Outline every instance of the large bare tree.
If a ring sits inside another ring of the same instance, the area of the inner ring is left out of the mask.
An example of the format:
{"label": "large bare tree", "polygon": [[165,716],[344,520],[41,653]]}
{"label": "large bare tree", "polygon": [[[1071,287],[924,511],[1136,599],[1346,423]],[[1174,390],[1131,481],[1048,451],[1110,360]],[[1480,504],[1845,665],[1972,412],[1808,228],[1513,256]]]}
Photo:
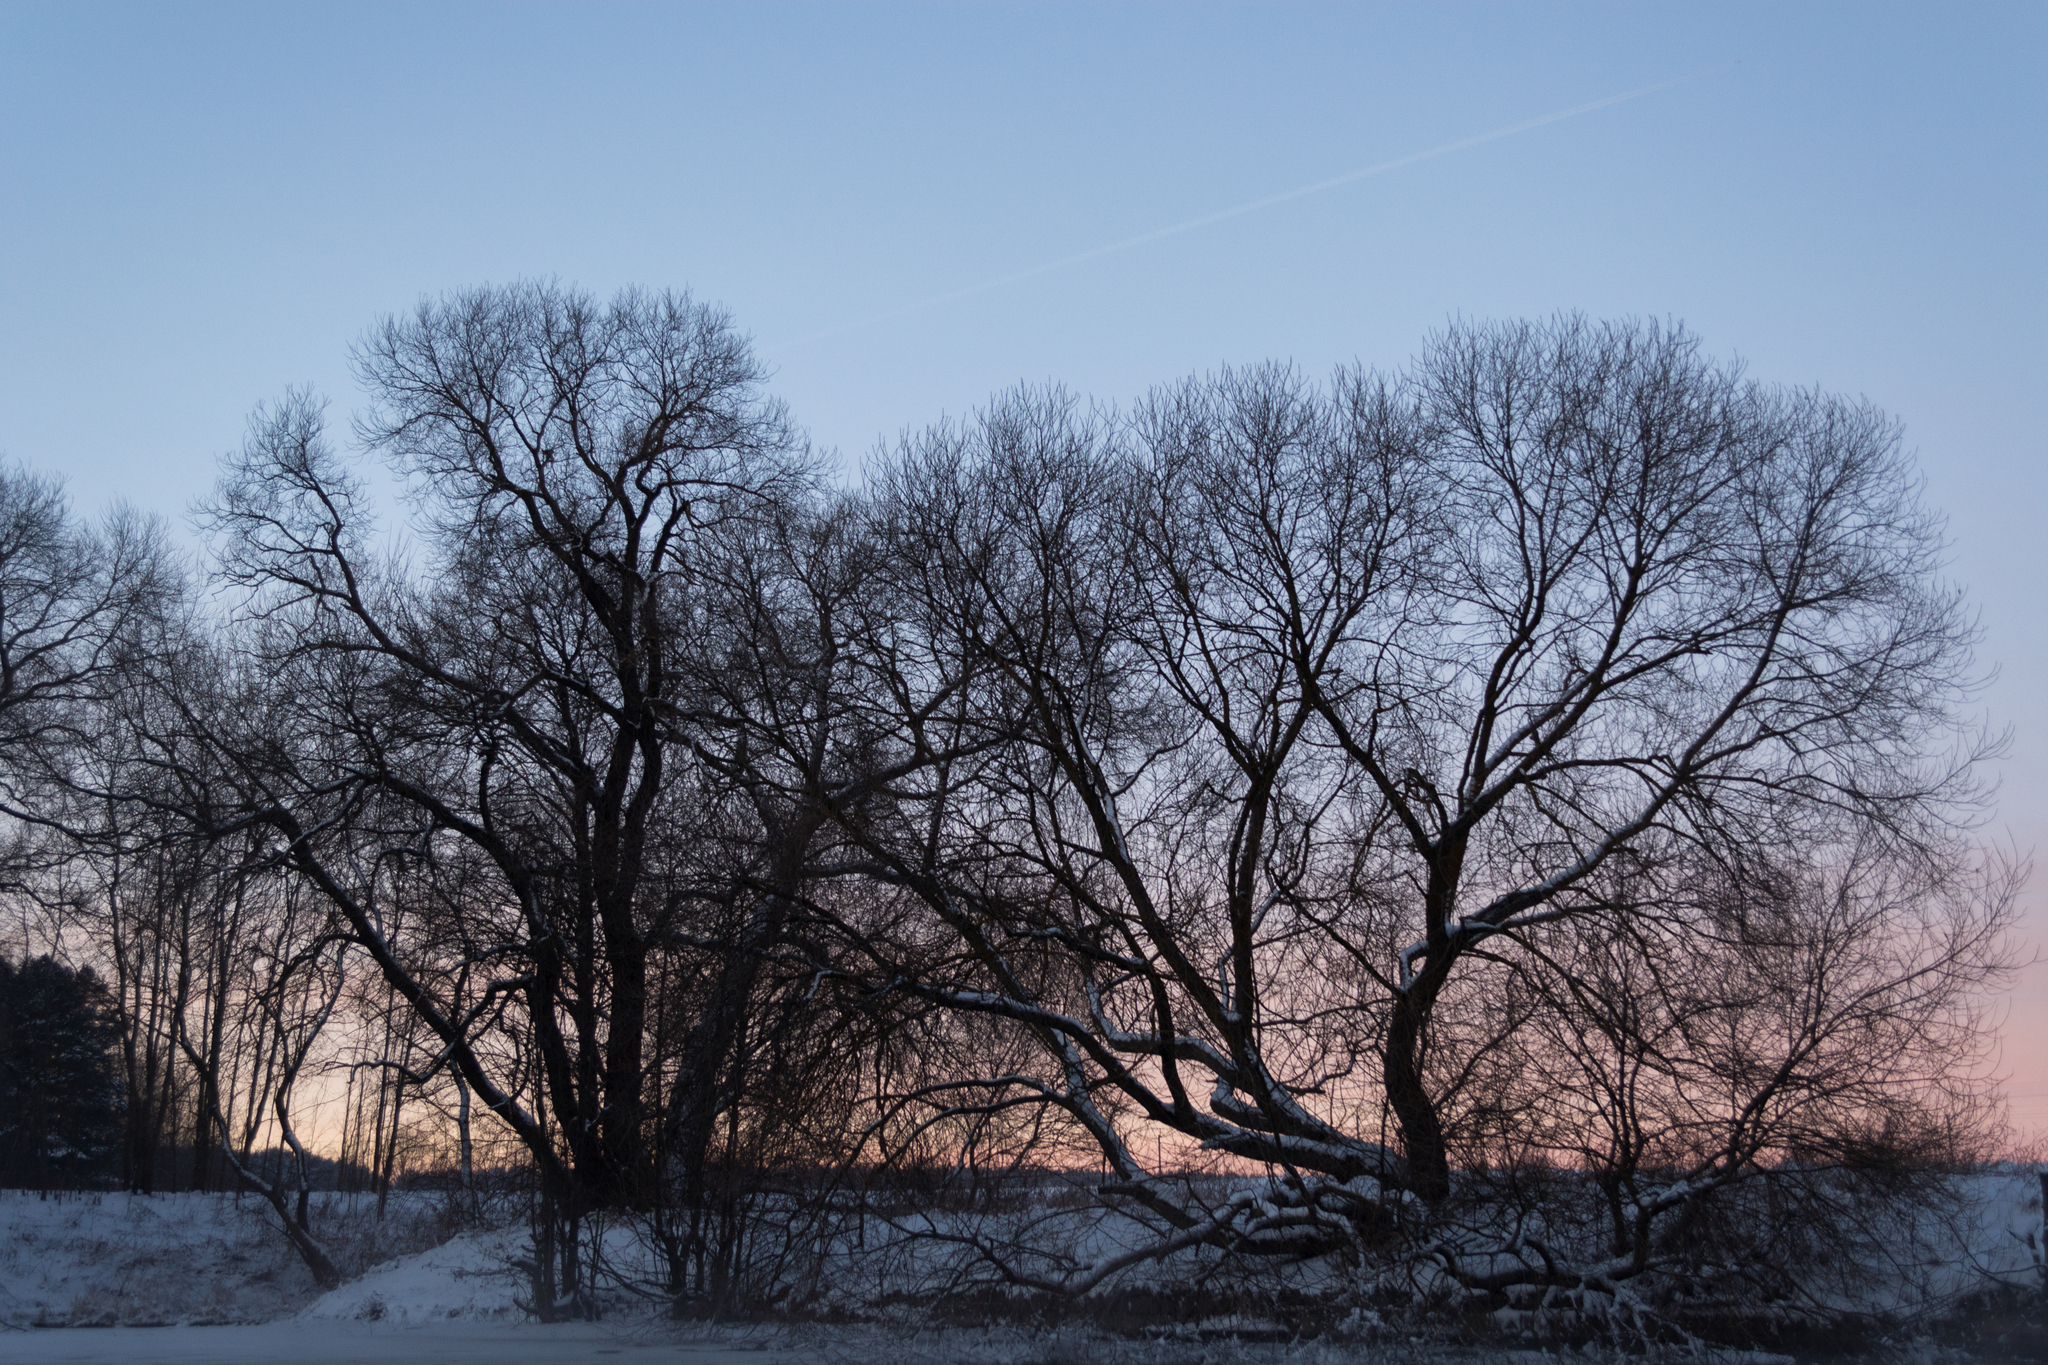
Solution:
{"label": "large bare tree", "polygon": [[[928,672],[986,679],[975,705],[1022,728],[1013,743],[896,791],[900,823],[851,825],[880,881],[917,900],[951,948],[908,935],[880,980],[1036,1040],[1040,1063],[936,1080],[922,1098],[938,1113],[1031,1102],[1057,1109],[1099,1149],[1121,1193],[1168,1220],[1159,1249],[1200,1239],[1301,1250],[1377,1225],[1388,1189],[1440,1203],[1452,1192],[1452,1130],[1472,1110],[1477,1076],[1526,1022],[1501,1001],[1496,969],[1586,934],[1629,934],[1710,869],[1745,878],[1783,858],[1878,846],[1909,863],[1969,857],[1954,838],[1972,800],[1970,731],[1961,722],[1972,621],[1936,571],[1940,542],[1889,418],[1861,403],[1753,383],[1675,328],[1565,320],[1449,329],[1396,377],[1347,372],[1321,389],[1280,368],[1233,372],[1160,391],[1121,422],[1051,394],[1014,394],[975,419],[912,436],[876,472],[903,595],[935,629]],[[1169,1193],[1134,1138],[1148,1125],[1292,1173],[1289,1197],[1202,1211]],[[1085,1286],[1115,1268],[1101,1265],[1046,1281]]]}
{"label": "large bare tree", "polygon": [[[550,284],[451,295],[377,327],[355,348],[356,369],[372,403],[355,424],[356,445],[406,479],[414,513],[403,552],[376,548],[363,480],[324,439],[320,404],[302,393],[258,414],[211,507],[224,582],[244,594],[247,661],[261,704],[227,728],[196,736],[216,776],[202,798],[215,829],[253,821],[275,832],[290,866],[332,902],[466,1085],[526,1143],[563,1208],[648,1199],[649,954],[711,895],[677,835],[702,817],[703,792],[678,741],[681,647],[688,637],[697,547],[708,529],[802,493],[809,479],[802,448],[781,407],[761,394],[761,370],[724,316],[681,295],[625,292],[607,304]],[[509,1006],[523,1014],[540,1083],[522,1094],[477,1046],[478,1030]]]}

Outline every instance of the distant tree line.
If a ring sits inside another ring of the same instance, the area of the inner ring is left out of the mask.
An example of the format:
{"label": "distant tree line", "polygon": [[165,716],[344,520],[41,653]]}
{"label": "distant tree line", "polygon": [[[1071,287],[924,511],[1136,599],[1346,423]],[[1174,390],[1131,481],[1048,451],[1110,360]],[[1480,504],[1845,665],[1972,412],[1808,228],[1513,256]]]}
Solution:
{"label": "distant tree line", "polygon": [[[37,1190],[132,1190],[145,1193],[234,1188],[215,1149],[193,1147],[190,1133],[178,1127],[180,1089],[174,1080],[153,1105],[136,1104],[123,1053],[134,1031],[122,1019],[114,998],[90,966],[71,967],[45,954],[16,964],[0,954],[0,1186]],[[310,1190],[388,1194],[393,1182],[397,1139],[385,1146],[372,1138],[372,1161],[310,1153],[303,1158]],[[245,1150],[240,1159],[259,1174],[280,1175],[301,1159],[283,1148]],[[444,1164],[435,1153],[417,1153],[407,1174],[431,1185]],[[143,1129],[131,1121],[137,1112],[153,1113],[161,1126]],[[345,1125],[336,1147],[343,1153],[360,1150]],[[366,1117],[350,1110],[348,1118],[359,1123]]]}
{"label": "distant tree line", "polygon": [[[836,488],[727,316],[679,294],[526,285],[456,293],[373,327],[353,351],[365,399],[338,446],[310,392],[262,408],[204,506],[205,564],[187,565],[133,517],[83,528],[47,480],[0,478],[0,792],[24,933],[63,950],[8,971],[63,985],[97,1128],[10,1089],[8,1172],[85,1153],[129,1186],[253,1189],[322,1279],[337,1275],[306,1215],[319,1146],[377,1191],[429,1159],[458,1186],[514,1153],[535,1180],[531,1307],[544,1318],[596,1311],[594,1225],[629,1218],[660,1251],[677,1311],[800,1301],[807,1257],[833,1238],[938,1236],[886,1207],[982,1208],[958,1189],[1088,1171],[1089,1198],[1133,1227],[1126,1255],[1080,1260],[1011,1223],[945,1232],[961,1286],[1078,1294],[1193,1247],[1244,1263],[1327,1260],[1384,1297],[1502,1304],[1554,1288],[1659,1303],[1780,1294],[1813,1255],[1743,1210],[1832,1208],[1929,1189],[1996,1138],[1982,1008],[2005,967],[2015,874],[1972,841],[1986,741],[1969,714],[1972,626],[1892,419],[1861,402],[1753,382],[1675,326],[1579,320],[1451,326],[1398,373],[1232,369],[1161,388],[1122,412],[1027,388],[875,451],[856,490]],[[400,535],[378,522],[366,469],[381,460],[405,489]]]}
{"label": "distant tree line", "polygon": [[0,955],[0,1183],[41,1189],[96,1186],[106,1181],[118,1155],[123,1107],[115,1061],[118,1031],[107,993],[89,966],[73,969],[46,955],[15,963]]}

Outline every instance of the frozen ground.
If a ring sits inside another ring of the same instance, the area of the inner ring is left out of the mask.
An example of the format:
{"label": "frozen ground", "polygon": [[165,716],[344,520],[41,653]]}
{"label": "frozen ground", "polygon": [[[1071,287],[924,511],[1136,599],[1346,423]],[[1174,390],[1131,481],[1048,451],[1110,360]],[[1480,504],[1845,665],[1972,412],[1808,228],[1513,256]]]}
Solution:
{"label": "frozen ground", "polygon": [[[140,1326],[266,1322],[293,1314],[315,1301],[319,1292],[310,1274],[279,1233],[273,1211],[255,1196],[212,1195],[38,1194],[0,1189],[0,1329],[33,1326]],[[431,1196],[396,1196],[380,1221],[371,1196],[314,1195],[312,1226],[346,1269],[429,1248],[446,1237],[442,1206]]]}
{"label": "frozen ground", "polygon": [[[950,1332],[924,1333],[843,1327],[692,1338],[622,1331],[600,1325],[483,1325],[446,1323],[410,1328],[378,1324],[326,1324],[316,1332],[303,1320],[258,1325],[143,1329],[0,1331],[0,1365],[368,1365],[657,1365],[1395,1365],[1417,1359],[1414,1348],[1113,1339],[1090,1333]],[[1428,1358],[1442,1365],[1556,1365],[1557,1357],[1536,1350],[1498,1353],[1430,1352]],[[1686,1365],[1796,1365],[1791,1358],[1756,1352],[1707,1352],[1686,1356]],[[1925,1365],[1957,1365],[1931,1356]]]}
{"label": "frozen ground", "polygon": [[[861,1329],[834,1329],[769,1336],[687,1340],[639,1337],[598,1326],[437,1325],[412,1329],[357,1323],[311,1332],[303,1321],[245,1326],[0,1332],[0,1363],[30,1365],[338,1365],[555,1365],[616,1360],[621,1365],[1391,1365],[1401,1353],[1344,1348],[1108,1341],[1098,1337],[995,1335],[961,1332],[939,1335],[881,1334]],[[1780,1358],[1751,1354],[1738,1365],[1769,1365]],[[1543,1357],[1517,1352],[1532,1365]]]}
{"label": "frozen ground", "polygon": [[[514,1300],[526,1287],[509,1262],[526,1248],[523,1225],[443,1237],[452,1223],[437,1196],[395,1197],[381,1222],[367,1197],[321,1196],[314,1227],[357,1275],[323,1296],[278,1234],[269,1208],[252,1198],[215,1195],[38,1195],[0,1190],[0,1365],[177,1362],[419,1365],[611,1360],[686,1365],[903,1362],[907,1365],[1349,1365],[1414,1358],[1404,1346],[1258,1345],[1229,1341],[1236,1320],[1210,1319],[1163,1340],[992,1331],[920,1332],[910,1320],[891,1327],[733,1329],[711,1334],[682,1328],[628,1298],[602,1323],[543,1326],[526,1321]],[[1856,1297],[1903,1303],[1906,1280],[1936,1298],[1990,1283],[2037,1284],[2042,1216],[2038,1182],[2029,1171],[1974,1177],[1978,1201],[1965,1229],[1900,1229]],[[842,1307],[858,1310],[866,1295],[918,1281],[928,1270],[915,1255],[879,1272],[872,1257],[827,1271]],[[629,1235],[608,1233],[608,1255],[621,1264],[634,1257]],[[1112,1234],[1089,1222],[1083,1242]]]}
{"label": "frozen ground", "polygon": [[500,1230],[466,1233],[424,1252],[379,1264],[341,1287],[314,1300],[298,1313],[303,1320],[318,1322],[369,1322],[411,1327],[456,1321],[511,1323],[525,1319],[514,1297],[531,1291],[522,1273],[510,1268],[509,1262],[528,1247],[524,1225]]}
{"label": "frozen ground", "polygon": [[235,1326],[0,1331],[0,1363],[27,1365],[305,1365],[459,1365],[499,1361],[503,1365],[616,1359],[639,1365],[773,1365],[819,1358],[791,1350],[764,1350],[747,1341],[680,1342],[639,1339],[601,1325],[566,1325],[447,1323],[408,1327],[376,1323],[286,1321]]}

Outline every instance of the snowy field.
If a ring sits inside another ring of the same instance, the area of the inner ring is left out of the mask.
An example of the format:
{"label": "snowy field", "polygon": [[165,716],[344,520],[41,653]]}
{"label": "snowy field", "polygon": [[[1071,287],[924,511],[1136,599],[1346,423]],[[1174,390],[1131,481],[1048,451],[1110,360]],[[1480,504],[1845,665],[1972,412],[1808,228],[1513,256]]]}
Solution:
{"label": "snowy field", "polygon": [[[254,1196],[212,1195],[40,1194],[0,1190],[0,1327],[254,1324],[288,1317],[315,1303],[319,1291],[310,1273],[284,1240],[269,1206]],[[313,1195],[313,1226],[344,1264],[371,1264],[417,1253],[444,1241],[454,1226],[437,1202],[416,1196],[395,1196],[379,1221],[373,1195]]]}
{"label": "snowy field", "polygon": [[411,1328],[368,1323],[322,1324],[290,1320],[263,1325],[0,1332],[0,1360],[13,1365],[267,1365],[272,1361],[322,1365],[460,1365],[493,1361],[511,1365],[618,1358],[639,1365],[768,1365],[817,1358],[797,1350],[764,1350],[749,1342],[676,1342],[642,1339],[599,1325],[570,1326],[450,1324]]}
{"label": "snowy field", "polygon": [[625,1312],[599,1323],[543,1325],[528,1321],[513,1302],[526,1283],[506,1262],[525,1246],[524,1226],[464,1233],[415,1251],[446,1224],[439,1196],[394,1196],[381,1223],[372,1196],[315,1195],[314,1228],[350,1258],[378,1262],[325,1296],[276,1231],[272,1211],[256,1198],[215,1195],[52,1195],[0,1190],[0,1365],[252,1365],[291,1361],[291,1365],[442,1365],[617,1360],[645,1365],[870,1365],[1071,1365],[1099,1361],[1125,1365],[1259,1365],[1341,1365],[1388,1358],[1384,1353],[1237,1343],[1223,1338],[1129,1342],[1089,1332],[923,1331],[914,1325],[703,1329],[672,1324],[649,1312]]}
{"label": "snowy field", "polygon": [[[594,1325],[524,1326],[455,1324],[408,1328],[371,1324],[330,1325],[316,1332],[299,1320],[238,1327],[119,1328],[99,1331],[0,1332],[0,1361],[12,1365],[294,1365],[533,1365],[617,1361],[621,1365],[1231,1365],[1384,1365],[1414,1357],[1411,1350],[1349,1346],[1277,1346],[1233,1342],[1119,1341],[1082,1333],[965,1332],[919,1333],[856,1328],[817,1328],[693,1339]],[[1535,1365],[1548,1359],[1535,1351],[1464,1357],[1474,1364]],[[1772,1365],[1789,1359],[1752,1353],[1722,1356],[1723,1365]]]}
{"label": "snowy field", "polygon": [[[652,1304],[625,1300],[600,1323],[544,1326],[528,1321],[516,1304],[527,1283],[508,1263],[525,1249],[525,1226],[459,1233],[442,1195],[394,1196],[381,1221],[371,1196],[316,1196],[314,1229],[357,1275],[324,1295],[280,1237],[268,1207],[252,1197],[186,1194],[148,1197],[109,1194],[50,1196],[0,1191],[0,1363],[287,1362],[311,1365],[610,1360],[725,1365],[780,1362],[958,1362],[962,1365],[1217,1365],[1259,1362],[1310,1365],[1413,1359],[1418,1351],[1404,1339],[1288,1344],[1233,1339],[1232,1319],[1203,1319],[1149,1340],[1108,1337],[1083,1329],[1050,1334],[1003,1329],[934,1331],[900,1309],[874,1326],[733,1328],[713,1332],[669,1322]],[[1973,1214],[1962,1230],[1899,1239],[1892,1267],[1875,1266],[1861,1290],[1904,1307],[1897,1288],[1911,1278],[1920,1297],[2040,1283],[2042,1208],[2036,1176],[2017,1171],[1972,1177]],[[864,1317],[859,1299],[920,1279],[934,1268],[914,1253],[878,1282],[873,1255],[830,1269],[838,1311]],[[1113,1236],[1098,1216],[1076,1209],[1077,1229],[1085,1242]],[[1554,1358],[1519,1352],[1456,1356],[1469,1359]],[[1170,1265],[1147,1272],[1163,1284],[1177,1274]],[[1967,1358],[1936,1352],[1926,1362]]]}

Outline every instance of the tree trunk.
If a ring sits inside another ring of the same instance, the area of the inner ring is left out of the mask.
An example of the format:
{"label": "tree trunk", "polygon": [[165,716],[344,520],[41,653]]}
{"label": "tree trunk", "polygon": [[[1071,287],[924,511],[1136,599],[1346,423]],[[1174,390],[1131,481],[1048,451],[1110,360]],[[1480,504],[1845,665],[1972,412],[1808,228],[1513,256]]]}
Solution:
{"label": "tree trunk", "polygon": [[473,1193],[473,1151],[470,1121],[470,1089],[457,1071],[453,1078],[458,1094],[457,1125],[458,1129],[460,1186],[466,1196]]}
{"label": "tree trunk", "polygon": [[1427,1091],[1422,1064],[1424,1038],[1438,990],[1444,978],[1445,971],[1432,960],[1406,992],[1397,994],[1389,1026],[1383,1073],[1387,1099],[1399,1122],[1412,1191],[1427,1203],[1436,1204],[1448,1196],[1450,1184],[1446,1144],[1437,1109]]}

